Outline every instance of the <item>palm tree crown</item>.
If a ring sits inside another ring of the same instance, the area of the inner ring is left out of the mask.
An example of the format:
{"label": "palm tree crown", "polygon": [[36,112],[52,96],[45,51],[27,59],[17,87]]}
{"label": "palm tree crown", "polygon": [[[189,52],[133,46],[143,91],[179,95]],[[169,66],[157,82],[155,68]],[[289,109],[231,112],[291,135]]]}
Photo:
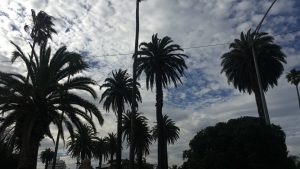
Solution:
{"label": "palm tree crown", "polygon": [[40,45],[44,42],[49,38],[51,39],[52,37],[51,33],[57,33],[55,29],[52,27],[54,26],[53,21],[53,17],[49,15],[43,11],[38,12],[37,16],[35,12],[32,8],[31,12],[32,14],[32,22],[31,31],[29,25],[25,25],[24,29],[26,30],[24,31],[30,32],[30,35],[33,40]]}
{"label": "palm tree crown", "polygon": [[93,154],[95,147],[94,147],[96,142],[98,139],[98,137],[96,137],[96,133],[93,128],[87,125],[83,125],[83,127],[78,129],[74,135],[75,136],[71,137],[67,144],[68,149],[68,153],[70,154],[72,158],[80,157],[81,160],[88,159],[90,159],[93,155]]}
{"label": "palm tree crown", "polygon": [[45,150],[41,152],[40,157],[40,158],[42,161],[42,163],[45,163],[45,169],[47,169],[48,165],[51,160],[53,160],[54,156],[54,152],[49,148],[45,149]]}
{"label": "palm tree crown", "polygon": [[296,86],[299,84],[300,80],[300,71],[295,69],[292,69],[286,76],[287,79],[289,83],[290,83]]}
{"label": "palm tree crown", "polygon": [[140,44],[140,50],[137,54],[141,55],[137,60],[138,65],[137,68],[137,75],[139,76],[144,71],[146,75],[146,84],[147,88],[152,88],[155,81],[155,76],[160,75],[162,81],[163,87],[167,87],[172,81],[176,87],[179,81],[181,83],[180,75],[181,76],[183,75],[184,71],[187,67],[184,58],[189,57],[186,55],[179,52],[184,50],[177,44],[170,44],[173,42],[170,37],[164,37],[163,39],[159,39],[156,34],[152,36],[152,41],[148,43],[144,42]]}
{"label": "palm tree crown", "polygon": [[[163,118],[163,128],[165,136],[165,142],[167,142],[169,144],[174,144],[179,138],[179,134],[180,130],[175,124],[175,122],[166,115],[164,115]],[[152,133],[153,131],[153,137],[156,141],[158,137],[158,127],[156,124],[153,128]]]}
{"label": "palm tree crown", "polygon": [[[228,82],[232,82],[235,88],[239,89],[241,91],[250,93],[257,89],[257,82],[254,64],[252,53],[252,45],[253,43],[256,52],[258,65],[260,71],[262,82],[262,86],[264,91],[268,90],[269,86],[273,87],[277,84],[277,80],[280,76],[284,70],[283,63],[286,63],[285,54],[281,51],[281,47],[278,45],[273,43],[274,38],[266,33],[258,33],[256,34],[250,30],[245,34],[242,32],[239,39],[235,39],[233,43],[230,44],[230,51],[222,56],[222,60],[221,65],[223,67],[221,71],[225,73],[228,79]],[[254,39],[255,34],[256,38]]]}
{"label": "palm tree crown", "polygon": [[[110,111],[110,107],[114,112],[118,112],[119,111],[124,112],[124,108],[125,104],[131,104],[131,102],[132,90],[133,86],[139,86],[139,82],[135,85],[133,85],[133,81],[131,77],[128,75],[127,70],[122,70],[120,69],[112,72],[112,77],[106,78],[104,84],[99,89],[106,88],[101,97],[100,102],[104,101],[103,102],[103,107],[106,111]],[[136,92],[136,97],[137,101],[141,101],[141,98],[139,90],[135,90]]]}
{"label": "palm tree crown", "polygon": [[108,154],[110,155],[110,159],[111,163],[113,161],[113,157],[117,150],[117,141],[116,134],[114,133],[108,133],[108,137],[107,135],[104,139],[107,144],[108,152]]}
{"label": "palm tree crown", "polygon": [[[148,126],[148,119],[140,113],[135,113],[135,131],[135,141],[133,144],[135,148],[135,153],[137,154],[141,152],[142,152],[142,154],[148,155],[150,152],[149,147],[151,144],[152,139],[151,132]],[[129,111],[125,113],[123,117],[123,138],[127,138],[127,142],[130,143],[130,139],[131,123],[132,112]]]}

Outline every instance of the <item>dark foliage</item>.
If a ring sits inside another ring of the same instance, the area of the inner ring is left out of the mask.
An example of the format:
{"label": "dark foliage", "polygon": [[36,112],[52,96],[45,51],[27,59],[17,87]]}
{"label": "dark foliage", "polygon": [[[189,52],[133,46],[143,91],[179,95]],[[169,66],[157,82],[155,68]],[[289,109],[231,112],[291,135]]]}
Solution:
{"label": "dark foliage", "polygon": [[183,165],[183,169],[242,169],[295,169],[295,166],[287,156],[287,148],[285,142],[285,134],[280,127],[275,125],[267,126],[262,123],[258,118],[250,117],[241,117],[243,118],[229,120],[227,123],[219,123],[215,126],[206,128],[197,133],[197,134],[190,142],[190,150],[185,151],[185,156],[187,160]]}

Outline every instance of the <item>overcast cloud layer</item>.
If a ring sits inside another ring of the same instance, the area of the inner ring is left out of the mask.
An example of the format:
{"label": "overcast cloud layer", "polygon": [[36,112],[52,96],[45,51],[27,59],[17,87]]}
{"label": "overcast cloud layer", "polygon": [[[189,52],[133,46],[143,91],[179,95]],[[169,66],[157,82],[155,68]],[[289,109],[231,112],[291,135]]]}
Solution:
{"label": "overcast cloud layer", "polygon": [[[183,84],[176,89],[172,88],[164,91],[165,102],[163,112],[168,114],[180,128],[180,138],[176,144],[169,146],[169,164],[182,164],[182,151],[188,148],[189,140],[200,130],[215,123],[242,116],[257,116],[257,111],[254,96],[240,93],[227,83],[225,75],[220,73],[220,56],[229,50],[227,43],[238,37],[241,31],[246,31],[250,28],[254,29],[270,4],[270,0],[259,1],[251,0],[145,0],[140,5],[140,41],[149,41],[153,33],[158,33],[159,37],[170,36],[178,44],[185,48],[185,53],[191,57],[186,61],[189,68],[183,80]],[[12,65],[8,62],[14,47],[8,43],[10,39],[28,51],[27,41],[29,38],[23,27],[26,23],[30,23],[31,15],[30,9],[43,10],[56,18],[55,23],[58,34],[53,36],[51,46],[56,49],[62,45],[66,45],[70,51],[80,52],[90,64],[91,68],[86,74],[101,84],[112,70],[121,68],[131,70],[132,65],[131,54],[134,48],[135,26],[135,0],[16,0],[12,1],[6,0],[1,0],[0,13],[0,61],[1,71],[25,72],[24,66],[19,62]],[[300,65],[300,40],[300,2],[296,0],[279,0],[262,26],[262,30],[274,35],[276,42],[282,46],[287,58],[287,62],[284,73],[279,80],[278,86],[268,91],[266,97],[272,123],[281,125],[286,133],[286,141],[290,154],[300,154],[300,111],[298,106],[295,87],[287,83],[284,77],[289,70]],[[155,120],[155,94],[145,88],[144,78],[141,77],[143,103],[139,105],[141,110],[150,121],[152,127]],[[104,137],[109,132],[116,131],[116,119],[114,113],[106,113],[99,104],[105,120],[104,125],[98,129],[99,136]],[[60,156],[66,161],[68,168],[73,168],[75,164],[75,159],[68,158],[61,144]],[[151,153],[146,160],[152,163],[156,163],[156,142],[151,149]],[[48,147],[55,147],[49,139],[44,139],[41,144],[40,151]],[[128,158],[128,150],[124,144],[123,158]],[[43,169],[43,164],[39,162],[38,167]],[[100,95],[102,91],[95,87]],[[53,127],[53,133],[58,132]],[[94,166],[97,162],[93,161]]]}

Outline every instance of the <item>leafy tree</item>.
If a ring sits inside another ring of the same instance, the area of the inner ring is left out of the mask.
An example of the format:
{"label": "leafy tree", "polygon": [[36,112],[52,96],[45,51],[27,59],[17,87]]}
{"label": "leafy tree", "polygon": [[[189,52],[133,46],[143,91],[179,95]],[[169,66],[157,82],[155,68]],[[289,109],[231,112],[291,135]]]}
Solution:
{"label": "leafy tree", "polygon": [[295,85],[297,93],[299,105],[299,109],[300,107],[300,99],[298,85],[300,81],[300,71],[298,70],[292,69],[286,76],[288,82],[294,85]]}
{"label": "leafy tree", "polygon": [[93,155],[94,157],[99,160],[99,169],[101,169],[102,165],[102,160],[104,157],[104,160],[108,159],[108,144],[105,139],[99,138],[95,143],[94,141],[95,146],[94,144]]}
{"label": "leafy tree", "polygon": [[166,163],[166,156],[164,150],[164,135],[162,126],[163,120],[162,110],[163,104],[163,88],[167,88],[172,82],[177,88],[177,84],[181,82],[180,76],[184,75],[184,71],[187,67],[184,58],[187,58],[187,55],[180,53],[184,50],[180,46],[176,44],[172,44],[172,41],[170,37],[164,37],[161,39],[158,38],[156,34],[152,36],[152,41],[148,43],[144,42],[140,44],[140,48],[139,55],[141,55],[137,60],[137,75],[139,76],[143,71],[146,75],[146,85],[147,89],[151,88],[152,91],[154,83],[155,81],[156,88],[156,114],[158,129],[158,169],[167,169]]}
{"label": "leafy tree", "polygon": [[114,133],[108,133],[108,137],[107,135],[104,139],[106,143],[107,142],[108,153],[110,156],[110,162],[112,166],[113,158],[113,157],[117,150],[117,141],[116,134]]}
{"label": "leafy tree", "polygon": [[[122,70],[120,69],[117,71],[113,71],[112,73],[112,77],[106,78],[104,84],[99,89],[106,88],[102,95],[100,102],[104,101],[103,102],[103,107],[107,112],[111,109],[115,112],[117,113],[117,155],[116,153],[117,168],[120,169],[121,167],[121,160],[122,138],[122,115],[125,110],[125,103],[129,105],[131,104],[132,92],[133,86],[138,87],[136,86],[140,84],[134,84],[133,80],[128,74],[126,70]],[[136,89],[136,93],[135,92],[135,97],[138,101],[142,100],[138,89]]]}
{"label": "leafy tree", "polygon": [[273,124],[269,126],[264,124],[259,118],[251,117],[244,117],[230,120],[226,123],[218,123],[214,126],[208,127],[198,132],[196,136],[189,143],[190,148],[188,151],[187,161],[183,165],[182,169],[216,169],[220,168],[241,169],[239,168],[248,169],[264,169],[268,168],[273,169],[295,169],[293,163],[288,157],[287,148],[285,142],[285,135],[281,128]]}
{"label": "leafy tree", "polygon": [[[39,55],[35,53],[35,60],[31,63],[19,46],[13,43],[17,50],[13,52],[12,62],[19,58],[24,62],[27,70],[30,81],[27,81],[23,75],[18,73],[10,73],[0,72],[0,109],[4,119],[0,127],[0,134],[4,132],[10,126],[14,128],[15,136],[20,139],[20,154],[19,169],[35,169],[36,167],[39,143],[46,136],[53,138],[49,127],[52,122],[61,132],[63,126],[60,122],[60,118],[72,136],[73,132],[73,127],[79,128],[83,126],[82,119],[95,127],[92,118],[92,114],[96,117],[100,124],[104,123],[100,112],[96,106],[70,90],[84,91],[96,98],[97,96],[94,90],[88,85],[93,85],[96,83],[89,78],[80,76],[72,77],[88,67],[79,54],[67,51],[66,47],[62,47],[57,50],[53,56],[51,56],[51,49],[45,42],[41,45]],[[61,116],[62,112],[64,112],[64,116]],[[61,136],[65,134],[62,131]],[[66,80],[68,76],[70,80]]]}
{"label": "leafy tree", "polygon": [[70,154],[72,158],[75,158],[80,157],[81,161],[82,161],[86,159],[91,159],[92,156],[95,148],[95,144],[98,139],[98,138],[94,129],[91,127],[85,124],[82,127],[77,130],[76,131],[72,137],[71,136],[69,140],[67,143],[68,150],[68,154]]}
{"label": "leafy tree", "polygon": [[257,77],[255,71],[254,63],[252,53],[252,44],[254,44],[258,65],[260,71],[262,83],[262,87],[265,92],[267,91],[269,87],[273,87],[277,85],[277,81],[280,76],[284,70],[283,63],[286,63],[285,54],[281,51],[281,47],[273,42],[274,38],[266,33],[257,33],[255,38],[255,33],[250,30],[245,34],[242,32],[239,39],[235,39],[233,43],[231,43],[229,47],[231,50],[223,55],[221,58],[222,60],[221,64],[222,68],[221,73],[225,73],[228,79],[228,82],[233,83],[234,87],[243,92],[254,93],[258,110],[259,116],[263,121],[265,121],[259,89],[258,84]]}
{"label": "leafy tree", "polygon": [[[140,113],[136,113],[134,114],[135,120],[135,126],[136,128],[134,129],[135,133],[135,138],[133,143],[135,152],[136,156],[137,154],[138,168],[142,168],[143,160],[143,155],[147,156],[150,152],[149,147],[151,144],[152,139],[151,132],[148,126],[148,119]],[[132,118],[132,112],[128,111],[123,117],[123,138],[127,138],[127,142],[130,143],[131,122]]]}
{"label": "leafy tree", "polygon": [[[179,133],[180,129],[176,126],[175,127],[175,122],[166,115],[163,116],[163,121],[162,125],[164,136],[164,154],[166,155],[165,160],[167,167],[168,165],[168,159],[167,144],[174,144],[177,139],[179,139]],[[153,137],[156,141],[158,138],[158,127],[156,124],[153,128]]]}
{"label": "leafy tree", "polygon": [[41,152],[40,157],[40,158],[42,161],[42,163],[45,163],[45,169],[49,168],[48,167],[49,161],[50,163],[53,159],[54,157],[54,152],[49,148],[45,149],[45,150]]}

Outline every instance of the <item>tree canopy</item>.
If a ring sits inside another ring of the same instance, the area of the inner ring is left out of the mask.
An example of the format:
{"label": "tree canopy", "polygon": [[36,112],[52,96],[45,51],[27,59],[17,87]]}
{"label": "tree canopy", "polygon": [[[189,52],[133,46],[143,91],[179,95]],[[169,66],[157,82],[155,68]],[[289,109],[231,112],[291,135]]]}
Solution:
{"label": "tree canopy", "polygon": [[291,159],[289,161],[287,149],[285,142],[285,134],[282,130],[281,127],[273,124],[269,126],[263,124],[258,118],[252,117],[241,117],[241,118],[229,120],[227,123],[219,123],[214,126],[208,127],[198,132],[196,136],[189,142],[190,149],[185,151],[184,152],[184,156],[187,160],[183,165],[183,169],[221,169],[219,168],[228,169],[264,169],[268,168],[277,169],[294,169],[295,165],[291,164]]}

